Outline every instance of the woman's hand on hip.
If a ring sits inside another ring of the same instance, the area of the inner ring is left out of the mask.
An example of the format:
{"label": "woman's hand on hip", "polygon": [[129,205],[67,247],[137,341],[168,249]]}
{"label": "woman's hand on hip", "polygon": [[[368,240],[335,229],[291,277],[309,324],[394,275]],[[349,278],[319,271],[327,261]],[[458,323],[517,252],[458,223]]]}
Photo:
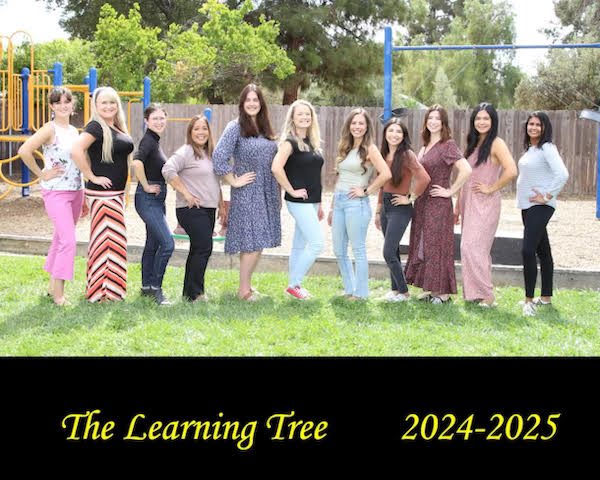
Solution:
{"label": "woman's hand on hip", "polygon": [[367,196],[365,192],[364,193],[364,188],[363,188],[355,186],[349,189],[348,197],[351,199],[363,197]]}
{"label": "woman's hand on hip", "polygon": [[411,203],[410,199],[408,195],[400,194],[393,194],[391,199],[390,201],[392,205],[397,206],[408,205]]}
{"label": "woman's hand on hip", "polygon": [[296,189],[289,193],[293,198],[300,198],[304,200],[308,199],[308,194],[306,189],[304,188],[300,188],[302,189]]}
{"label": "woman's hand on hip", "polygon": [[40,178],[45,181],[47,181],[60,176],[64,175],[65,171],[65,170],[62,165],[57,165],[49,169],[41,172]]}
{"label": "woman's hand on hip", "polygon": [[529,201],[533,203],[538,203],[543,205],[547,203],[549,201],[548,200],[545,195],[540,192],[537,189],[533,188],[532,189],[536,194],[535,196],[531,197],[529,197]]}
{"label": "woman's hand on hip", "polygon": [[450,189],[445,188],[438,185],[433,185],[430,190],[430,196],[434,197],[449,198],[453,195]]}
{"label": "woman's hand on hip", "polygon": [[256,173],[254,172],[248,172],[238,176],[234,175],[233,177],[234,183],[233,181],[232,186],[235,188],[240,188],[254,182],[256,178]]}
{"label": "woman's hand on hip", "polygon": [[156,195],[160,194],[161,190],[161,186],[158,184],[148,184],[147,186],[143,186],[143,190],[147,193],[151,194],[152,193]]}
{"label": "woman's hand on hip", "polygon": [[91,182],[105,189],[109,189],[112,185],[112,181],[107,177],[99,177],[95,176],[89,180],[91,181]]}
{"label": "woman's hand on hip", "polygon": [[185,198],[188,208],[195,208],[193,207],[199,208],[200,206],[200,199],[190,194],[189,194],[185,196]]}

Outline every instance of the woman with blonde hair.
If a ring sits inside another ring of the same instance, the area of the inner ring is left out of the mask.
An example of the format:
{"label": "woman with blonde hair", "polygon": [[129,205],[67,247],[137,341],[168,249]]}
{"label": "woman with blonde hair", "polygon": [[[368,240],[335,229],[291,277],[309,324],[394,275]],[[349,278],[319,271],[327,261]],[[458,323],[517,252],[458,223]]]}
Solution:
{"label": "woman with blonde hair", "polygon": [[117,93],[112,87],[98,87],[93,94],[91,104],[91,118],[74,144],[72,151],[73,160],[84,175],[88,182],[85,192],[90,204],[91,217],[87,269],[87,297],[90,302],[103,302],[107,300],[120,300],[125,298],[127,277],[127,252],[126,229],[124,217],[124,195],[127,185],[130,157],[135,145],[128,133],[121,102]]}
{"label": "woman with blonde hair", "polygon": [[285,199],[288,210],[296,222],[292,248],[289,260],[289,284],[284,293],[292,297],[302,300],[309,298],[310,293],[302,287],[302,281],[324,246],[323,237],[319,223],[324,216],[321,204],[321,170],[324,162],[320,146],[320,131],[317,116],[312,105],[304,100],[296,100],[288,110],[280,139],[278,151],[273,161],[271,170],[280,185],[285,191]]}
{"label": "woman with blonde hair", "polygon": [[[74,106],[74,97],[69,89],[62,87],[54,87],[48,95],[49,105],[54,118],[42,127],[19,148],[19,155],[32,172],[40,178],[40,185],[45,208],[55,227],[54,233],[44,268],[50,275],[48,294],[53,297],[54,303],[60,306],[69,305],[64,294],[65,280],[72,280],[74,275],[74,261],[76,250],[75,226],[82,212],[83,197],[83,184],[81,172],[72,160],[71,149],[74,142],[78,137],[77,129],[69,123]],[[45,166],[41,171],[34,158],[32,153],[42,146]]]}
{"label": "woman with blonde hair", "polygon": [[162,174],[167,182],[176,190],[176,215],[178,221],[190,238],[190,248],[186,263],[183,290],[184,299],[192,302],[209,300],[205,292],[205,273],[209,259],[212,253],[213,244],[212,233],[214,229],[216,208],[222,209],[221,193],[219,179],[214,173],[212,156],[214,144],[210,123],[204,115],[199,114],[192,117],[186,129],[186,143],[169,158],[162,168]]}
{"label": "woman with blonde hair", "polygon": [[[368,297],[368,264],[366,252],[366,236],[371,214],[369,195],[377,192],[391,177],[391,172],[375,143],[375,132],[372,120],[367,111],[360,107],[351,111],[341,130],[341,136],[338,146],[338,155],[336,159],[337,181],[330,211],[328,217],[328,224],[332,226],[333,246],[344,285],[344,296],[350,299],[364,299]],[[356,274],[347,252],[349,240],[352,245],[356,266]],[[378,175],[373,182],[368,183],[375,169]]]}

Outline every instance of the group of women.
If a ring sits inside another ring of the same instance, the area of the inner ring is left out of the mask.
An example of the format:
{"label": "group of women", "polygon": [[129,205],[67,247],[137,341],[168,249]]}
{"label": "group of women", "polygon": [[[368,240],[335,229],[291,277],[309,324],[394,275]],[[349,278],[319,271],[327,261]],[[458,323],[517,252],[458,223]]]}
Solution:
{"label": "group of women", "polygon": [[[125,298],[127,279],[126,234],[124,215],[124,198],[130,164],[138,180],[134,207],[146,225],[146,241],[141,261],[142,279],[141,294],[153,297],[160,306],[170,304],[161,286],[174,243],[164,212],[168,183],[176,190],[176,217],[190,239],[182,296],[189,301],[207,301],[204,276],[211,253],[216,218],[227,218],[226,254],[240,254],[239,299],[254,302],[262,296],[252,285],[252,277],[264,249],[281,245],[281,188],[288,211],[296,222],[289,262],[289,283],[284,293],[301,301],[312,296],[303,286],[303,280],[323,248],[324,241],[320,222],[327,216],[346,299],[355,300],[368,298],[367,230],[372,217],[370,196],[378,194],[375,224],[384,234],[383,256],[390,270],[391,290],[379,300],[401,302],[410,299],[408,284],[424,290],[419,300],[437,304],[447,303],[457,291],[454,261],[454,224],[461,224],[461,262],[464,298],[486,308],[495,306],[490,252],[500,217],[501,190],[517,175],[517,203],[522,212],[524,231],[522,255],[525,287],[524,315],[535,315],[535,306],[551,304],[553,265],[546,227],[556,207],[556,198],[569,176],[552,138],[550,118],[541,111],[530,114],[524,128],[524,153],[517,166],[506,144],[498,135],[498,115],[493,106],[484,102],[473,109],[465,154],[452,138],[446,110],[438,104],[427,109],[421,134],[423,147],[414,154],[406,125],[395,116],[385,123],[380,149],[376,147],[375,129],[369,113],[360,107],[351,111],[341,129],[336,160],[336,185],[328,216],[322,208],[322,168],[324,163],[318,119],[312,104],[299,99],[290,106],[279,138],[271,125],[267,104],[259,87],[251,83],[240,92],[239,116],[228,124],[215,146],[209,121],[202,115],[193,116],[187,127],[185,143],[168,159],[161,149],[160,137],[166,126],[167,112],[159,104],[151,104],[144,112],[146,130],[134,155],[118,94],[110,87],[97,88],[92,96],[91,119],[80,135],[69,123],[74,99],[68,88],[52,89],[49,98],[53,119],[21,146],[20,154],[33,173],[39,176],[46,209],[56,228],[45,266],[50,275],[49,293],[57,305],[66,305],[63,281],[72,279],[75,250],[75,223],[89,210],[91,216],[87,271],[87,297],[92,303]],[[408,260],[402,269],[400,242],[411,220]],[[538,256],[540,260],[542,283],[541,297],[534,298]],[[221,182],[231,185],[229,212],[225,213]],[[46,165],[41,171],[32,154],[42,146]],[[350,243],[356,267],[347,253]]]}

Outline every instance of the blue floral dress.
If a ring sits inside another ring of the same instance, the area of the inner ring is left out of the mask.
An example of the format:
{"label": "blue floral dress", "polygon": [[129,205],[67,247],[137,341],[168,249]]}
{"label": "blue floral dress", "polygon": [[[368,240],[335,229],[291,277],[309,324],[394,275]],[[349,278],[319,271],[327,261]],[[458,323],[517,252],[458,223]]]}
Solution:
{"label": "blue floral dress", "polygon": [[[277,143],[262,136],[245,138],[241,136],[241,128],[237,119],[228,123],[213,153],[214,174],[221,176],[230,173],[238,176],[251,171],[257,173],[254,182],[240,188],[231,188],[230,205],[224,251],[230,254],[242,252],[253,252],[266,248],[275,248],[281,245],[280,195],[277,181],[271,171],[271,165],[277,150]],[[233,165],[229,162],[233,157]]]}

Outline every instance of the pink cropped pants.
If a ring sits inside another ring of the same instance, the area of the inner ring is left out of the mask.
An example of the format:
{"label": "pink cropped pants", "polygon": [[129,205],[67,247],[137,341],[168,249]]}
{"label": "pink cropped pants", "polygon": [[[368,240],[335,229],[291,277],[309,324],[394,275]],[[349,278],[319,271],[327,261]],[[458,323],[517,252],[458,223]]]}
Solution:
{"label": "pink cropped pants", "polygon": [[75,226],[81,213],[84,196],[83,190],[70,191],[64,190],[41,190],[46,210],[55,227],[53,237],[44,268],[54,279],[72,280],[74,273],[74,261],[76,250],[76,241]]}

